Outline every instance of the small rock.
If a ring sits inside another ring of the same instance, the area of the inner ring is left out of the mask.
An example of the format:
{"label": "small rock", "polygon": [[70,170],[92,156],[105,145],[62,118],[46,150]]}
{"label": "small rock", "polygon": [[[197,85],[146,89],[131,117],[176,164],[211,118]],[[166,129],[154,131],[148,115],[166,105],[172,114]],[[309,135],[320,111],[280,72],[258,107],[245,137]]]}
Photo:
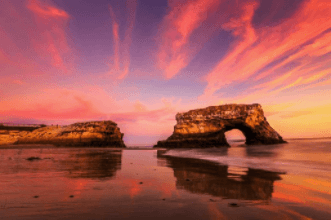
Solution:
{"label": "small rock", "polygon": [[75,196],[73,195],[68,196],[71,198],[72,198]]}
{"label": "small rock", "polygon": [[37,195],[32,198],[39,198],[39,196]]}
{"label": "small rock", "polygon": [[141,182],[138,184],[143,184],[143,182]]}
{"label": "small rock", "polygon": [[236,203],[228,203],[228,206],[231,207],[238,207],[240,206]]}
{"label": "small rock", "polygon": [[165,201],[167,199],[164,198],[161,200]]}
{"label": "small rock", "polygon": [[190,179],[186,179],[186,181],[190,181]]}
{"label": "small rock", "polygon": [[31,161],[36,160],[41,160],[41,158],[37,157],[30,157],[25,160]]}

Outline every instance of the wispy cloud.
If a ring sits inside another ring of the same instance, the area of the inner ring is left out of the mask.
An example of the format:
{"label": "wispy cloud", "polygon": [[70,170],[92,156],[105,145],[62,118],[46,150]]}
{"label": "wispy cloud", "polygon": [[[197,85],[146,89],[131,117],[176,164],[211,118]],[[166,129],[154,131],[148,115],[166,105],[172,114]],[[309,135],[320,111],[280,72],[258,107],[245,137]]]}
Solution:
{"label": "wispy cloud", "polygon": [[39,0],[29,0],[28,6],[27,7],[34,12],[45,19],[47,19],[51,17],[54,18],[65,18],[65,19],[69,18],[69,15],[64,11],[53,6],[41,3]]}
{"label": "wispy cloud", "polygon": [[0,1],[0,8],[0,73],[1,77],[0,81],[1,89],[5,89],[7,93],[16,86],[26,86],[31,82],[42,76],[46,81],[48,77],[52,77],[55,73],[59,75],[68,73],[72,67],[72,61],[74,56],[67,42],[67,35],[66,30],[67,26],[67,22],[70,17],[68,13],[52,5],[50,1],[26,0],[24,4],[13,1]]}
{"label": "wispy cloud", "polygon": [[71,51],[69,46],[67,42],[66,31],[67,22],[70,17],[68,13],[63,10],[58,8],[54,6],[49,3],[42,2],[38,0],[29,0],[27,6],[27,7],[34,15],[38,33],[31,33],[32,38],[31,40],[35,50],[42,57],[49,59],[51,63],[51,65],[61,70],[66,73],[68,73],[68,69],[64,60],[64,56]]}
{"label": "wispy cloud", "polygon": [[112,19],[112,23],[113,27],[112,29],[113,39],[113,46],[114,50],[111,64],[110,65],[110,74],[116,76],[117,79],[124,79],[129,72],[130,62],[130,48],[132,41],[132,32],[134,27],[137,2],[136,0],[126,0],[127,18],[127,23],[124,38],[122,41],[119,34],[120,25],[118,20],[112,7],[109,6],[110,15]]}
{"label": "wispy cloud", "polygon": [[[169,79],[173,77],[186,67],[197,52],[202,48],[204,43],[208,40],[211,35],[217,28],[219,22],[216,20],[221,18],[221,15],[217,15],[217,9],[223,1],[215,0],[195,0],[193,1],[169,1],[170,10],[163,20],[163,22],[159,29],[159,35],[157,40],[159,44],[159,47],[157,55],[157,66],[164,71],[165,78]],[[200,39],[197,45],[191,38],[193,33],[198,30],[194,37]],[[212,23],[207,24],[209,28],[206,28],[206,24],[203,23],[207,20]]]}
{"label": "wispy cloud", "polygon": [[254,28],[252,21],[255,12],[258,6],[257,2],[242,4],[243,11],[238,18],[231,19],[230,22],[223,25],[224,29],[230,31],[237,39],[229,51],[215,67],[206,77],[208,84],[205,90],[203,97],[210,97],[221,88],[228,84],[237,84],[248,80],[254,86],[246,92],[252,97],[262,95],[266,96],[266,93],[275,94],[288,89],[306,86],[325,80],[330,74],[330,57],[331,21],[326,14],[331,14],[331,2],[323,0],[306,0],[293,15],[275,26],[267,27]]}

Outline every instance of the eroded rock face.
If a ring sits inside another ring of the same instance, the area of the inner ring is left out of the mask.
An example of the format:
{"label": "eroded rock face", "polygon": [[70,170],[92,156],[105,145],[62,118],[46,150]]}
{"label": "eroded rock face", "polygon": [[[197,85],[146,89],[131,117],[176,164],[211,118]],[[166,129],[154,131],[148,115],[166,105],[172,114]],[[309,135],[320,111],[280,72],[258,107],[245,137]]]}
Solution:
{"label": "eroded rock face", "polygon": [[11,131],[3,130],[0,129],[0,145],[13,144],[17,141],[17,139],[25,136],[30,132],[28,131],[21,131],[15,130]]}
{"label": "eroded rock face", "polygon": [[285,143],[281,136],[271,127],[264,116],[262,108],[260,104],[245,105],[233,104],[229,104],[227,105],[213,106],[202,109],[193,110],[183,113],[178,113],[176,116],[177,124],[175,125],[173,134],[166,141],[159,141],[155,147],[178,148],[191,148],[218,147],[229,146],[225,137],[225,132],[234,129],[240,130],[246,136],[246,145],[267,144],[274,144]]}
{"label": "eroded rock face", "polygon": [[95,121],[91,122],[76,123],[71,125],[65,126],[49,126],[37,129],[24,135],[18,136],[14,144],[51,144],[61,146],[80,146],[103,147],[125,147],[123,140],[123,134],[117,126],[117,124],[111,121]]}

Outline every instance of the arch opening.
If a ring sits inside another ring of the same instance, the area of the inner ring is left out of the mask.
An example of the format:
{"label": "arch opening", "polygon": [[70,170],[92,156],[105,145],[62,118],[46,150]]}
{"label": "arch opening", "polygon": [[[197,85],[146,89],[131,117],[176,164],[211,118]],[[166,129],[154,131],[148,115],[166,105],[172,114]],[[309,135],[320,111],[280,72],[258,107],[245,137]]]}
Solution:
{"label": "arch opening", "polygon": [[246,137],[244,133],[239,129],[235,128],[227,130],[225,133],[224,132],[226,140],[230,146],[232,146],[238,144],[244,144],[246,141]]}

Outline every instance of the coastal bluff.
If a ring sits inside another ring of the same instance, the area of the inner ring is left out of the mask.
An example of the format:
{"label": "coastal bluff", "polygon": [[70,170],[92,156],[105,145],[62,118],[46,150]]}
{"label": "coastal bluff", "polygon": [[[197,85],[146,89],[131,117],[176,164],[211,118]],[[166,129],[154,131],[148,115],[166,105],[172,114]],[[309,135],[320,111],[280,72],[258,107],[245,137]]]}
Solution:
{"label": "coastal bluff", "polygon": [[246,138],[246,145],[262,145],[286,143],[282,138],[269,124],[266,119],[262,108],[260,104],[253,104],[249,105],[243,104],[226,104],[228,105],[212,106],[206,108],[193,110],[183,113],[176,113],[176,119],[177,123],[174,127],[174,133],[168,138],[166,140],[160,141],[153,147],[176,148],[196,148],[219,147],[230,147],[225,136],[225,132],[234,129],[240,130]]}
{"label": "coastal bluff", "polygon": [[117,126],[117,124],[111,121],[92,121],[90,122],[82,122],[64,126],[47,126],[39,128],[29,132],[25,131],[17,133],[15,137],[11,137],[9,136],[7,144],[51,144],[57,146],[80,147],[115,147],[124,148],[126,147],[123,141],[124,134],[120,132],[120,130]]}

